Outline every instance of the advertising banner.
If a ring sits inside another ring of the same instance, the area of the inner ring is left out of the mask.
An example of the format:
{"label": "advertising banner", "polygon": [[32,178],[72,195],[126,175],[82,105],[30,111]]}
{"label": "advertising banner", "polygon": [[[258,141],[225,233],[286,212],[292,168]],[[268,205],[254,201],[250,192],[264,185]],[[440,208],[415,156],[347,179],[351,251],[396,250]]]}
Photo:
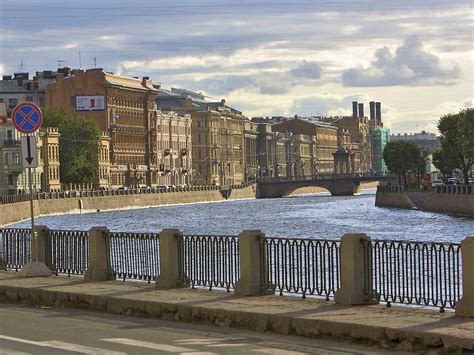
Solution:
{"label": "advertising banner", "polygon": [[101,111],[105,110],[105,101],[104,96],[76,96],[76,111]]}

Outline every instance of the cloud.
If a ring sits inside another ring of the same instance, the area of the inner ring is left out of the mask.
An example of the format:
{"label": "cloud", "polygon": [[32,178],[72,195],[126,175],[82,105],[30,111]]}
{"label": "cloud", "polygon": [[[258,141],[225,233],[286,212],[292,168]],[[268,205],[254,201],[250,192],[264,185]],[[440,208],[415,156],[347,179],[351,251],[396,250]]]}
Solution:
{"label": "cloud", "polygon": [[321,114],[319,115],[352,115],[352,107],[351,105],[352,101],[368,102],[372,99],[364,94],[355,94],[344,96],[331,93],[324,93],[293,100],[293,103],[290,109],[290,113],[306,116]]}
{"label": "cloud", "polygon": [[315,61],[311,61],[303,60],[301,64],[298,65],[294,68],[290,70],[290,72],[293,76],[298,78],[313,79],[320,79],[321,77],[321,64]]}
{"label": "cloud", "polygon": [[454,79],[458,78],[460,71],[458,67],[446,68],[442,66],[438,57],[424,50],[421,40],[415,37],[409,37],[404,42],[393,54],[387,47],[379,48],[375,53],[375,60],[367,67],[352,68],[343,72],[343,82],[345,86],[357,86],[361,87],[380,86],[415,85],[445,85],[452,84]]}

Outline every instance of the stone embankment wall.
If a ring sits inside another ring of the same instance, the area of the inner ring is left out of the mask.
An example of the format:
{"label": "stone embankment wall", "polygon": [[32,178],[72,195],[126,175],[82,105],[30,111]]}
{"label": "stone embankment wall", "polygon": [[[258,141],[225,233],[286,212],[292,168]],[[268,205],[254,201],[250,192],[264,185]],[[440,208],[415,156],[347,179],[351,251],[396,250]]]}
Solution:
{"label": "stone embankment wall", "polygon": [[[35,216],[70,213],[75,211],[79,213],[79,201],[82,200],[83,210],[87,211],[125,209],[135,207],[148,207],[164,205],[219,201],[225,200],[219,190],[208,190],[206,191],[187,191],[158,193],[92,197],[62,198],[34,200],[34,210]],[[0,225],[13,223],[30,218],[30,209],[29,202],[13,203],[0,205]],[[232,189],[229,200],[248,198],[255,198],[255,184],[247,187],[239,189]]]}
{"label": "stone embankment wall", "polygon": [[457,185],[445,186],[438,186],[435,191],[411,192],[406,192],[403,186],[397,185],[381,186],[377,187],[376,202],[376,206],[381,207],[387,207],[411,209],[418,209],[424,211],[443,213],[448,213],[474,216],[474,186]]}

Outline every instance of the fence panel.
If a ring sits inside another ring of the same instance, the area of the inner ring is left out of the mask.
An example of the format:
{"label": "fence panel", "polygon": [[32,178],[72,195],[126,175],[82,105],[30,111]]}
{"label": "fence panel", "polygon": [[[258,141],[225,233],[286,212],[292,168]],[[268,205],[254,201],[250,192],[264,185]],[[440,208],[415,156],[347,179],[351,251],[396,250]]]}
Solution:
{"label": "fence panel", "polygon": [[181,240],[181,262],[183,266],[182,275],[183,282],[189,284],[193,287],[198,286],[211,288],[223,288],[229,291],[234,288],[240,276],[240,262],[237,236],[221,236],[199,235],[184,235]]}
{"label": "fence panel", "polygon": [[48,230],[48,240],[46,254],[46,264],[56,275],[60,274],[75,275],[83,275],[87,270],[89,258],[89,240],[87,231]]}
{"label": "fence panel", "polygon": [[262,280],[267,289],[272,289],[282,295],[286,293],[293,293],[302,294],[304,299],[307,295],[323,296],[328,300],[340,286],[340,242],[329,240],[303,239],[271,238],[262,238],[261,245],[261,260],[264,264],[262,268],[263,272]]}
{"label": "fence panel", "polygon": [[460,244],[389,241],[371,241],[366,244],[366,257],[368,265],[372,265],[372,272],[368,277],[367,283],[369,288],[373,290],[373,298],[386,302],[388,307],[392,303],[399,303],[438,307],[442,311],[446,308],[454,308],[462,295],[462,265]]}
{"label": "fence panel", "polygon": [[0,233],[1,237],[0,242],[0,267],[6,270],[9,269],[13,269],[17,271],[23,267],[23,265],[31,261],[31,229],[0,229]]}
{"label": "fence panel", "polygon": [[152,233],[121,233],[111,232],[108,239],[108,246],[110,254],[110,273],[116,278],[125,280],[130,279],[144,280],[149,283],[159,275],[159,235]]}

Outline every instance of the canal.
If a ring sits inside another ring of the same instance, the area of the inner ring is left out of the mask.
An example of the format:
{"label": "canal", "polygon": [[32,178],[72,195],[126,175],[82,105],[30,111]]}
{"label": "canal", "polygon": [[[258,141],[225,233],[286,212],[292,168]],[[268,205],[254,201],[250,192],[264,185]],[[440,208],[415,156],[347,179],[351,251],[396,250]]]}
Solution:
{"label": "canal", "polygon": [[[375,207],[375,190],[365,190],[360,195],[348,197],[332,197],[328,194],[294,196],[281,199],[243,200],[165,206],[135,209],[49,216],[37,218],[36,223],[55,229],[63,229],[86,230],[93,226],[106,226],[113,231],[146,232],[157,232],[164,228],[178,228],[187,234],[216,234],[235,235],[244,229],[260,229],[269,236],[332,239],[339,239],[343,234],[351,232],[366,233],[374,239],[409,240],[440,242],[459,242],[467,236],[474,236],[474,219],[412,210],[392,209]],[[15,224],[15,227],[29,227],[29,221]]]}

